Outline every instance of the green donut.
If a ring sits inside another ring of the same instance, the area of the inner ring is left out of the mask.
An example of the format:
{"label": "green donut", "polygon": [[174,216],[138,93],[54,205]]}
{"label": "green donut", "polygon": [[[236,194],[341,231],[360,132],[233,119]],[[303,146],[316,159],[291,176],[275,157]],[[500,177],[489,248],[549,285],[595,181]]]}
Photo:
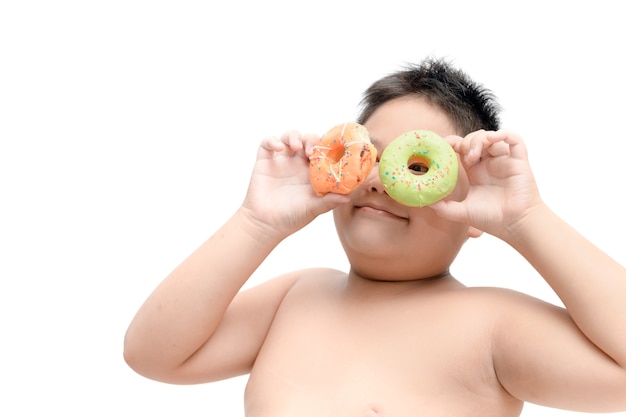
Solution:
{"label": "green donut", "polygon": [[383,151],[379,164],[379,175],[386,192],[395,200],[405,205],[415,207],[423,207],[434,203],[448,196],[455,187],[458,175],[458,162],[456,153],[446,141],[434,132],[423,130],[413,130],[405,133],[392,141]]}

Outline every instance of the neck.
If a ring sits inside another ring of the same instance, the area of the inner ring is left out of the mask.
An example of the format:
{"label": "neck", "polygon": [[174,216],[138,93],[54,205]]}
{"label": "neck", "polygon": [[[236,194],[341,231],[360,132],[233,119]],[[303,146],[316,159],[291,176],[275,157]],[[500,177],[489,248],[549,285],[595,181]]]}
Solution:
{"label": "neck", "polygon": [[438,291],[449,289],[456,289],[464,287],[461,283],[454,278],[447,270],[434,276],[419,278],[399,280],[372,279],[359,273],[352,268],[348,275],[345,288],[345,293],[350,296],[371,298],[374,297],[379,298],[396,297],[406,293]]}

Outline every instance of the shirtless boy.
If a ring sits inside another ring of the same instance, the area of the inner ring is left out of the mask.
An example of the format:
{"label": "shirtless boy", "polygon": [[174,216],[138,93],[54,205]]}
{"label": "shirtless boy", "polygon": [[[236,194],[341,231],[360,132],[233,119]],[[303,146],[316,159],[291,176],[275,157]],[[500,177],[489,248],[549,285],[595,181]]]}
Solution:
{"label": "shirtless boy", "polygon": [[[349,195],[315,196],[308,179],[308,156],[318,137],[291,132],[262,141],[246,197],[241,206],[223,226],[184,261],[149,296],[130,325],[125,340],[125,360],[137,372],[149,378],[173,384],[205,383],[249,373],[244,409],[247,417],[404,417],[519,416],[524,402],[578,411],[597,412],[626,411],[626,270],[569,226],[547,206],[538,193],[522,139],[512,131],[498,130],[498,107],[491,93],[442,60],[431,59],[378,81],[365,93],[361,122],[366,126],[380,155],[389,142],[408,130],[425,129],[439,133],[454,147],[461,163],[458,185],[448,198],[426,208],[410,208],[393,201],[384,191],[375,168],[363,184]],[[514,291],[497,288],[467,288],[448,269],[466,240],[482,233],[494,235],[523,255],[560,297],[565,309]],[[282,240],[332,209],[337,231],[351,266],[348,272],[320,268],[293,271],[246,290],[240,290],[254,271]]]}

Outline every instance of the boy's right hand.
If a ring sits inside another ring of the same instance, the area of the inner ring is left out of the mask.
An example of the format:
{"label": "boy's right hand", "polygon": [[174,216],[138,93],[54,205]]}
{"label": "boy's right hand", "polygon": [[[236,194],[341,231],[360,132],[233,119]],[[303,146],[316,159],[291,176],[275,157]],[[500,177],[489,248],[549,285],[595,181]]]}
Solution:
{"label": "boy's right hand", "polygon": [[349,198],[344,195],[330,194],[320,197],[313,191],[309,178],[309,157],[315,144],[320,140],[315,134],[303,135],[296,131],[290,131],[279,137],[268,137],[261,142],[247,193],[242,206],[242,210],[263,238],[282,239],[302,228],[319,215],[332,209],[342,203],[348,202]]}

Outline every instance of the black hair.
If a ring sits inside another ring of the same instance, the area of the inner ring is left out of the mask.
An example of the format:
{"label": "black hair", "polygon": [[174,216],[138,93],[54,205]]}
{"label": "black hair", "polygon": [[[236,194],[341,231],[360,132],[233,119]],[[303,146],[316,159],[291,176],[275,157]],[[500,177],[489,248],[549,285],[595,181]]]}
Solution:
{"label": "black hair", "polygon": [[375,82],[365,91],[360,104],[361,110],[356,122],[364,124],[375,110],[387,101],[397,98],[408,96],[412,96],[424,98],[445,112],[459,131],[458,133],[463,136],[480,129],[491,130],[497,130],[500,126],[499,115],[501,108],[494,94],[479,83],[475,82],[464,72],[456,68],[444,59],[428,58],[418,64],[408,64],[399,70],[382,78]]}

